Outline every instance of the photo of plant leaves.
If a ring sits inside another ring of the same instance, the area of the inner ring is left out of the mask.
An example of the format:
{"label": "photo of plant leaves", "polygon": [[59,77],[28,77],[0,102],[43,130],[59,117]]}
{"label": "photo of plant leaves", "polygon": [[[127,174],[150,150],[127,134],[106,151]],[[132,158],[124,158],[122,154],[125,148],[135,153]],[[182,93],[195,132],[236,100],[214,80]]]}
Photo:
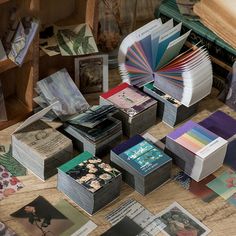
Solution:
{"label": "photo of plant leaves", "polygon": [[88,24],[79,24],[81,25],[69,26],[57,26],[55,27],[55,31],[58,43],[60,50],[62,56],[66,56],[81,55],[89,54],[98,52],[98,49],[96,44],[91,30]]}

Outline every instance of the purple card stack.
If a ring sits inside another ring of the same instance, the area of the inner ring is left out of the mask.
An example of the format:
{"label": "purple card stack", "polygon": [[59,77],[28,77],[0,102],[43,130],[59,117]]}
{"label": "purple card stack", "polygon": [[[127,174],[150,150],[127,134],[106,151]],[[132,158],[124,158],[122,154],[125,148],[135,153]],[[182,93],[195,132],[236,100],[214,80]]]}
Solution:
{"label": "purple card stack", "polygon": [[236,150],[236,120],[222,111],[217,111],[205,119],[198,123],[201,125],[212,132],[225,139],[228,140],[228,143],[226,155],[224,160],[224,164],[225,164],[236,170],[236,160],[235,156]]}

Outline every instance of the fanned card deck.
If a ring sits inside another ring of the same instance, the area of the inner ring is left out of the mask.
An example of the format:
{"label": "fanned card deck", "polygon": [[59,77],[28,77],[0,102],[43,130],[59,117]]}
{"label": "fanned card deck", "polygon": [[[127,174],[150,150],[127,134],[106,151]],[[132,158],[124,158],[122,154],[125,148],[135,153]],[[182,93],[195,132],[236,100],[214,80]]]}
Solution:
{"label": "fanned card deck", "polygon": [[121,44],[118,57],[120,69],[123,80],[131,84],[140,88],[146,84],[154,81],[154,86],[161,91],[170,95],[179,101],[184,105],[188,107],[196,103],[209,94],[211,90],[213,78],[212,73],[212,67],[208,52],[206,50],[203,46],[199,47],[194,47],[179,55],[180,52],[190,33],[189,31],[182,35],[180,35],[181,29],[181,23],[175,26],[173,24],[173,20],[170,20],[162,25],[161,19],[156,19],[145,25],[127,36]]}

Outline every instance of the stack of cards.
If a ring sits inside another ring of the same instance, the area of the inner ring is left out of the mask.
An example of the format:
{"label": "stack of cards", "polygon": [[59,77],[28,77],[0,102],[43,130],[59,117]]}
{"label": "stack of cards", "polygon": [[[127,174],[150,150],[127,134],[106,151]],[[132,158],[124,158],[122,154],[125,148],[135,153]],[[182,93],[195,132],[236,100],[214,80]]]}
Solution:
{"label": "stack of cards", "polygon": [[225,156],[228,142],[224,139],[215,134],[198,124],[192,121],[188,121],[183,125],[172,132],[166,136],[166,149],[172,153],[176,163],[187,174],[197,182],[208,176],[222,166]]}
{"label": "stack of cards", "polygon": [[119,196],[120,192],[121,182],[121,173],[117,170],[113,168],[108,164],[103,163],[101,160],[95,157],[89,152],[84,152],[58,168],[58,177],[57,188],[64,193],[88,213],[92,214],[96,212],[112,201]]}
{"label": "stack of cards", "polygon": [[116,143],[120,141],[122,134],[122,129],[121,122],[111,117],[117,110],[114,106],[90,106],[79,90],[76,86],[66,69],[63,69],[49,76],[42,80],[38,81],[36,89],[40,96],[34,99],[42,107],[52,104],[55,100],[59,101],[57,105],[54,105],[52,109],[57,116],[64,122],[65,132],[71,138],[73,137],[75,143],[79,151],[88,151],[95,155],[101,155],[110,150]]}
{"label": "stack of cards", "polygon": [[198,103],[195,104],[189,107],[187,107],[182,104],[177,100],[169,95],[161,91],[153,86],[153,82],[146,84],[143,88],[144,92],[145,92],[152,97],[157,100],[158,104],[157,111],[157,116],[165,123],[173,127],[191,116],[195,113],[196,113],[198,107]]}
{"label": "stack of cards", "polygon": [[171,173],[171,169],[172,159],[167,155],[159,148],[153,144],[147,141],[140,135],[136,135],[111,150],[111,161],[122,173],[123,180],[140,193],[144,195],[148,193],[165,183],[170,177]]}
{"label": "stack of cards", "polygon": [[12,154],[14,158],[24,166],[30,170],[36,175],[43,180],[48,178],[57,173],[57,167],[66,162],[72,158],[73,150],[72,141],[56,130],[44,122],[40,120],[52,107],[54,104],[44,109],[30,117],[22,124],[18,127],[12,135]]}
{"label": "stack of cards", "polygon": [[126,83],[122,83],[122,84],[101,95],[100,98],[100,104],[104,105],[105,104],[112,104],[119,108],[119,113],[117,113],[117,118],[122,120],[123,130],[124,134],[130,137],[136,134],[141,133],[155,124],[156,120],[156,116],[157,102],[153,99],[142,92]]}
{"label": "stack of cards", "polygon": [[217,111],[199,123],[201,125],[212,132],[227,140],[228,142],[227,150],[225,158],[224,163],[225,164],[229,166],[236,171],[236,160],[235,156],[236,150],[236,120],[222,111]]}

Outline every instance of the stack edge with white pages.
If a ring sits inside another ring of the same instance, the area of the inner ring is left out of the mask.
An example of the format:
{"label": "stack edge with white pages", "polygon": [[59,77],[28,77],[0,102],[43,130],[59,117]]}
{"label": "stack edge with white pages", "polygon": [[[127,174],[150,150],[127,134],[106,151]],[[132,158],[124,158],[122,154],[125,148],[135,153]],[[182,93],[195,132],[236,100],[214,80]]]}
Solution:
{"label": "stack edge with white pages", "polygon": [[213,78],[211,62],[207,50],[202,46],[197,45],[179,55],[184,44],[190,32],[180,35],[182,23],[175,26],[173,24],[173,19],[172,19],[162,25],[161,19],[156,19],[138,29],[127,36],[121,44],[118,57],[120,69],[123,80],[131,84],[140,88],[146,84],[154,81],[154,87],[171,96],[187,107],[191,106],[199,101],[211,92]]}
{"label": "stack edge with white pages", "polygon": [[26,120],[22,125],[18,127],[12,135],[12,154],[15,159],[41,179],[45,180],[53,175],[57,173],[57,167],[71,159],[73,155],[73,148],[72,141],[58,131],[54,129],[44,122],[40,120],[54,105],[53,103],[52,105],[35,114]]}
{"label": "stack edge with white pages", "polygon": [[81,151],[88,151],[95,155],[101,156],[107,152],[113,147],[120,142],[122,135],[122,126],[120,121],[111,116],[118,111],[113,105],[95,106],[90,106],[76,86],[66,69],[63,69],[37,82],[36,92],[40,95],[34,99],[41,107],[47,106],[53,103],[55,98],[60,102],[52,108],[54,112],[64,123],[64,133],[74,141],[75,146]]}
{"label": "stack edge with white pages", "polygon": [[93,214],[105,206],[119,196],[120,192],[121,184],[121,173],[117,170],[109,165],[102,162],[102,160],[95,157],[90,153],[86,151],[76,157],[58,168],[57,189],[64,193],[84,210],[91,215]]}
{"label": "stack edge with white pages", "polygon": [[225,158],[228,142],[228,141],[224,139],[200,125],[190,120],[166,136],[166,152],[174,158],[175,162],[185,173],[198,182],[214,172],[222,166]]}
{"label": "stack edge with white pages", "polygon": [[146,140],[140,135],[136,135],[117,146],[111,150],[110,158],[113,165],[122,172],[122,176],[123,180],[137,191],[143,195],[145,195],[164,184],[164,183],[170,179],[171,173],[172,159],[166,154],[158,147],[151,142]]}

